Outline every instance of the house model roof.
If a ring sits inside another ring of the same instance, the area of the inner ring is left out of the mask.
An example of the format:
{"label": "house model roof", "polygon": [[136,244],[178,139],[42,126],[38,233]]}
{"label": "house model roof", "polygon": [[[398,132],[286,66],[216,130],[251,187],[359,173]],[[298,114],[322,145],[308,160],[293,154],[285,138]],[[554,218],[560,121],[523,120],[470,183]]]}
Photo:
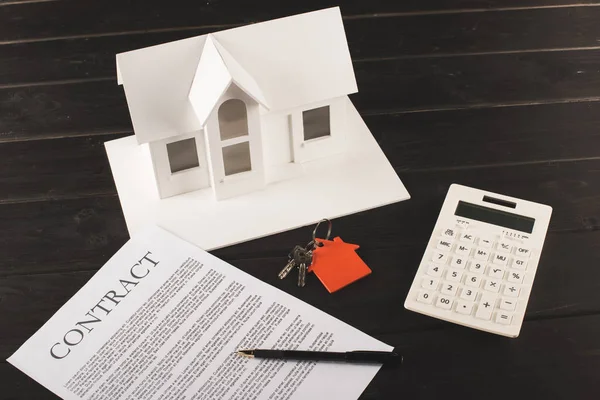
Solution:
{"label": "house model roof", "polygon": [[[232,81],[264,107],[272,111],[285,110],[357,92],[357,87],[340,11],[336,7],[213,33],[141,49],[117,55],[118,84],[123,84],[137,139],[140,144],[202,129],[206,119]],[[193,110],[190,99],[194,102],[197,113]]]}

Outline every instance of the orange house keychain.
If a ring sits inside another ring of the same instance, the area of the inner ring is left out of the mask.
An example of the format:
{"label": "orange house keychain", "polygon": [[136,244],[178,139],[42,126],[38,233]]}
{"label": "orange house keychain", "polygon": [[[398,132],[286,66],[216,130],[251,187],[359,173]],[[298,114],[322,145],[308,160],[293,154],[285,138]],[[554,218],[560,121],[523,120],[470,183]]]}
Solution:
{"label": "orange house keychain", "polygon": [[[312,239],[305,248],[296,245],[288,257],[288,263],[279,274],[279,279],[284,279],[295,266],[299,269],[298,286],[305,286],[305,276],[307,272],[313,272],[331,294],[332,293],[370,274],[371,270],[357,254],[358,245],[344,242],[339,236],[329,241],[332,229],[332,223],[327,218],[318,222],[314,230]],[[328,222],[328,232],[325,239],[316,238],[317,229],[322,222]]]}

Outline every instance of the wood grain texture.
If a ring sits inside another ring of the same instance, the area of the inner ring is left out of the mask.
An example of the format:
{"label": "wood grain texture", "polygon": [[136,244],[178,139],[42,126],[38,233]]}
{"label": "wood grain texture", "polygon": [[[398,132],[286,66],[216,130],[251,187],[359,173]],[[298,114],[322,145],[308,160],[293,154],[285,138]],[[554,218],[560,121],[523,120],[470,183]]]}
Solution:
{"label": "wood grain texture", "polygon": [[[506,104],[522,104],[541,102],[561,102],[565,99],[600,101],[600,51],[571,51],[545,53],[481,55],[456,58],[402,59],[355,63],[359,93],[350,96],[360,112],[366,114],[454,108],[485,107]],[[4,116],[0,123],[0,140],[5,140],[131,131],[131,123],[122,87],[116,85],[116,77],[104,80],[76,83],[43,85],[0,89],[0,114]]]}
{"label": "wood grain texture", "polygon": [[[355,61],[385,58],[436,57],[469,53],[494,52],[521,52],[580,47],[598,48],[600,36],[600,7],[573,7],[536,10],[530,9],[498,13],[430,14],[415,16],[396,16],[353,18],[344,21],[351,53]],[[34,83],[57,80],[84,79],[115,76],[115,54],[131,50],[211,32],[218,28],[188,28],[177,31],[146,33],[124,33],[114,36],[90,37],[27,43],[7,44],[0,46],[2,57],[0,61],[0,86]]]}

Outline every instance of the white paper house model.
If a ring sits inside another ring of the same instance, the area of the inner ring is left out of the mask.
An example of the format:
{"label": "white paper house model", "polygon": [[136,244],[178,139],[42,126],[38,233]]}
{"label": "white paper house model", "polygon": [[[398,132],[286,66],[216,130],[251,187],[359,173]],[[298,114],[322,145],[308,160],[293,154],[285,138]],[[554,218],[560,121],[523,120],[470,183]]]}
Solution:
{"label": "white paper house model", "polygon": [[273,182],[294,177],[303,172],[292,164],[303,163],[345,151],[346,121],[346,95],[358,91],[339,7],[218,32],[117,55],[119,83],[123,84],[138,144],[149,144],[159,196],[164,198],[204,188],[212,188],[218,200],[258,190]]}
{"label": "white paper house model", "polygon": [[123,85],[135,135],[109,141],[105,145],[127,226],[131,235],[151,224],[155,224],[204,249],[209,250],[311,224],[323,218],[334,218],[408,199],[409,194],[348,96],[358,91],[340,11],[336,7],[163,44],[116,55],[118,83]]}

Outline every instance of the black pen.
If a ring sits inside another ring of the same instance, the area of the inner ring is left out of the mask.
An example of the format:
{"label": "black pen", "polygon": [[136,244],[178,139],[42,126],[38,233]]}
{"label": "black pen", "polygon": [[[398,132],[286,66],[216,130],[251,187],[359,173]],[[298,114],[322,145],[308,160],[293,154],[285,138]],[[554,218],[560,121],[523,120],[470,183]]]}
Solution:
{"label": "black pen", "polygon": [[338,352],[305,351],[293,350],[281,350],[259,349],[254,349],[250,350],[242,350],[236,351],[239,355],[252,358],[258,358],[290,360],[331,361],[361,363],[402,363],[403,357],[394,351],[389,352],[381,351],[360,351]]}

